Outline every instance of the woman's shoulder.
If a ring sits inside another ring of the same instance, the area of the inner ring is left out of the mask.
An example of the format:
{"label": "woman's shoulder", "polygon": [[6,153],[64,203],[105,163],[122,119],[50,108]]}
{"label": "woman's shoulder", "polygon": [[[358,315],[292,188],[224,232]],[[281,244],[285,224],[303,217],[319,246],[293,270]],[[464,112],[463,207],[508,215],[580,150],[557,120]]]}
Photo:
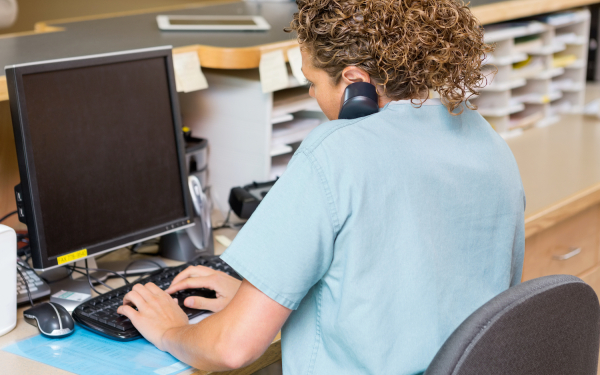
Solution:
{"label": "woman's shoulder", "polygon": [[340,119],[324,122],[311,131],[308,135],[302,142],[298,151],[311,153],[330,137],[334,136],[348,127],[368,121],[369,117],[376,116],[377,114],[372,115],[355,119]]}

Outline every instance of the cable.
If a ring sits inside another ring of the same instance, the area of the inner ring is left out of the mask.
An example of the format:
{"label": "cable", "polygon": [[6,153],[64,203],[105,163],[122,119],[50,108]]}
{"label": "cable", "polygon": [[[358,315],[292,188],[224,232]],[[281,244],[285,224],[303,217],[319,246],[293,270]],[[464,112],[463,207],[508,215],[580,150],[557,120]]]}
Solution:
{"label": "cable", "polygon": [[15,210],[15,211],[9,213],[4,216],[0,219],[0,223],[9,217],[17,213],[18,211]]}
{"label": "cable", "polygon": [[[89,273],[89,279],[92,279],[99,284],[101,284],[107,288],[111,290],[113,290],[115,289],[111,287],[100,280],[94,276],[90,274]],[[87,277],[88,275],[86,272],[84,272],[77,270],[72,271],[75,272]],[[106,294],[100,292],[93,287],[93,284],[89,286],[99,295],[101,295]]]}
{"label": "cable", "polygon": [[[94,287],[91,281],[89,273],[88,262],[87,257],[85,260],[85,268],[86,272],[85,274],[87,277],[88,282],[91,289],[99,295],[102,295],[103,293],[98,292]],[[78,270],[77,272],[79,272]],[[83,275],[83,272],[82,273]]]}
{"label": "cable", "polygon": [[145,242],[137,243],[129,247],[127,247],[132,253],[137,254],[142,254],[146,255],[153,254],[158,254],[158,252],[154,253],[142,253],[136,250],[138,249],[138,248],[146,246],[158,245],[159,243],[159,241],[157,241],[149,243],[146,240]]}
{"label": "cable", "polygon": [[102,272],[111,273],[123,279],[126,283],[126,284],[130,284],[130,282],[122,275],[114,271],[109,270],[107,269],[91,268],[87,267],[87,258],[85,262],[86,263],[86,267],[82,267],[73,265],[74,268],[77,269],[81,269],[87,271],[97,271]]}
{"label": "cable", "polygon": [[[32,307],[34,306],[30,291],[28,284],[26,279],[20,270],[17,267],[17,271],[23,281],[23,282],[25,285],[30,303]],[[17,265],[21,265],[19,264],[17,263]]]}
{"label": "cable", "polygon": [[226,217],[223,223],[219,226],[212,228],[214,230],[212,231],[226,228],[231,228],[232,226],[229,222],[230,216],[232,211],[231,208],[228,212]]}

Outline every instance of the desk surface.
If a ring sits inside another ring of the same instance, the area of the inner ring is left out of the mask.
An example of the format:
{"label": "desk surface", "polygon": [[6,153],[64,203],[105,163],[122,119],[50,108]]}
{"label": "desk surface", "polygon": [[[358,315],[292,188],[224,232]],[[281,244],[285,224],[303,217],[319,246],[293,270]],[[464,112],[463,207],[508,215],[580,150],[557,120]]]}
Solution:
{"label": "desk surface", "polygon": [[[38,362],[9,353],[0,350],[0,362],[1,366],[0,373],[4,374],[17,375],[43,374],[46,375],[72,375],[72,373]],[[23,311],[29,308],[29,304],[18,309],[18,320],[16,328],[7,334],[0,337],[0,349],[12,343],[40,334],[38,329],[30,325],[23,320]],[[278,335],[262,357],[254,363],[247,367],[233,372],[220,373],[218,374],[244,375],[248,375],[281,359],[280,339],[280,335]],[[138,255],[132,255],[126,248],[112,253],[105,258],[106,260],[133,259],[139,258],[144,256]],[[180,373],[183,375],[208,375],[215,373],[199,370],[191,369]],[[219,233],[234,239],[236,233],[234,230],[224,229],[219,231]],[[110,286],[118,287],[124,283],[119,279],[111,279],[107,282]],[[220,254],[226,249],[220,244],[215,241],[215,253]],[[181,262],[163,259],[168,266],[173,266],[181,264]],[[99,291],[103,291],[102,286],[98,286]]]}
{"label": "desk surface", "polygon": [[[507,140],[518,164],[527,200],[525,218],[526,238],[559,222],[595,204],[600,203],[600,120],[582,115],[564,115],[558,123],[542,128],[527,129],[523,134]],[[587,84],[587,100],[600,97],[600,84]]]}

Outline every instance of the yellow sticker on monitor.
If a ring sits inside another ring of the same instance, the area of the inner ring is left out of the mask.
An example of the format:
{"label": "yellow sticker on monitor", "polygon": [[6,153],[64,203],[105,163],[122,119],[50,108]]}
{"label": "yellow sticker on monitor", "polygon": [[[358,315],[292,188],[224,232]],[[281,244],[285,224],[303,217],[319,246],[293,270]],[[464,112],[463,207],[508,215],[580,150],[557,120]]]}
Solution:
{"label": "yellow sticker on monitor", "polygon": [[57,258],[58,264],[59,265],[66,263],[67,263],[83,258],[87,256],[87,249],[81,249],[83,250],[76,251],[74,252]]}

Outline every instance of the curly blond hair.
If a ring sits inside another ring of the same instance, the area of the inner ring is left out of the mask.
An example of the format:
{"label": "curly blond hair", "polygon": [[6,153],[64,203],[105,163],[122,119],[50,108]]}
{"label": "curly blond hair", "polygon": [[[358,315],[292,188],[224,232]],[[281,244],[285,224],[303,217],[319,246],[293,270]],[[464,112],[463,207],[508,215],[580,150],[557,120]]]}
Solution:
{"label": "curly blond hair", "polygon": [[[308,51],[314,67],[325,70],[337,85],[345,66],[358,66],[367,72],[386,97],[393,100],[412,99],[422,104],[421,97],[430,90],[436,91],[452,115],[463,112],[454,110],[478,92],[487,80],[481,70],[482,60],[494,48],[483,41],[483,28],[462,0],[297,0],[298,10],[286,32],[296,31],[300,45]],[[468,103],[469,108],[476,108]]]}

